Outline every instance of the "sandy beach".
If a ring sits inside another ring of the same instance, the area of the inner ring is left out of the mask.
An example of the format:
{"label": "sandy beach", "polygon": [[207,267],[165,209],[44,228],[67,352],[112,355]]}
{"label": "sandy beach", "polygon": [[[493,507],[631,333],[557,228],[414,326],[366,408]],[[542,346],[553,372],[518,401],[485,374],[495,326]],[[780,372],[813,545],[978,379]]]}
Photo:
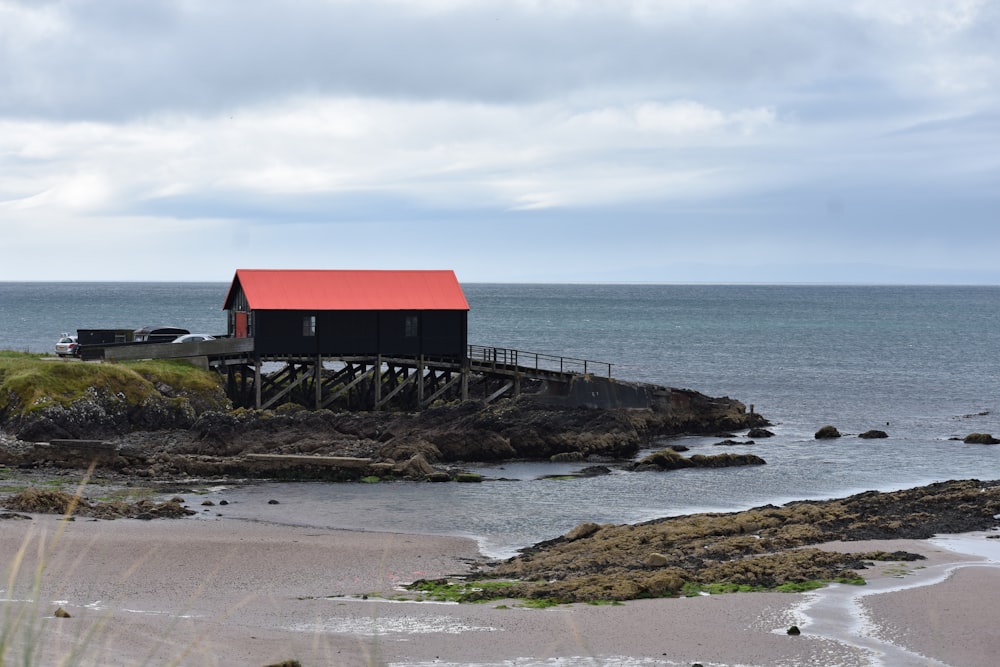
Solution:
{"label": "sandy beach", "polygon": [[[992,623],[1000,587],[1000,572],[984,554],[961,554],[931,540],[830,545],[858,551],[890,547],[926,553],[928,561],[882,564],[864,573],[870,585],[832,587],[813,594],[752,593],[634,601],[614,606],[570,605],[546,609],[518,608],[516,602],[467,605],[389,601],[394,587],[410,581],[462,573],[481,558],[473,541],[457,538],[289,527],[223,518],[215,520],[97,521],[36,515],[29,520],[0,520],[0,558],[6,565],[3,593],[3,627],[8,635],[5,659],[17,664],[27,644],[34,648],[33,664],[262,666],[296,659],[303,665],[692,665],[947,665],[958,667],[994,664],[1000,641]],[[785,633],[793,623],[802,627],[800,637]],[[71,617],[56,618],[58,607]]]}

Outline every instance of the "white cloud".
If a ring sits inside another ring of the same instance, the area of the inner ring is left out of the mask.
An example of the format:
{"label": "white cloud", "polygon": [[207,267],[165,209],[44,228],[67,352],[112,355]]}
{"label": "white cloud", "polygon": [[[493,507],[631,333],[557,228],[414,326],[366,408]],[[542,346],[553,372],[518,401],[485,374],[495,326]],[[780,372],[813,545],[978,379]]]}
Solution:
{"label": "white cloud", "polygon": [[879,21],[894,26],[917,29],[924,37],[946,37],[973,26],[980,17],[987,4],[987,0],[881,0],[874,2],[863,0],[856,0],[849,5],[849,11],[862,19]]}
{"label": "white cloud", "polygon": [[[624,196],[642,196],[642,188],[655,184],[646,197],[669,197],[672,191],[691,196],[694,175],[707,169],[705,165],[676,164],[669,152],[678,147],[740,145],[746,135],[774,126],[774,112],[760,108],[728,113],[686,100],[673,104],[648,103],[569,114],[556,105],[521,107],[460,103],[297,98],[284,105],[236,110],[233,114],[203,118],[171,115],[120,125],[89,123],[7,123],[0,147],[30,162],[19,175],[0,179],[0,190],[21,191],[24,205],[60,204],[91,209],[102,206],[127,210],[151,198],[217,191],[286,194],[317,192],[386,191],[453,207],[479,201],[507,208],[610,203]],[[663,151],[659,167],[649,173],[648,154]],[[621,155],[625,149],[642,151],[636,158]]]}
{"label": "white cloud", "polygon": [[[525,220],[525,233],[556,239],[579,233],[580,254],[614,258],[619,264],[646,253],[645,267],[702,255],[704,262],[739,262],[740,248],[766,247],[756,255],[776,264],[819,241],[848,248],[853,233],[859,257],[886,256],[891,229],[905,229],[910,246],[913,266],[934,264],[927,248],[951,246],[953,234],[992,239],[1000,232],[986,225],[1000,168],[1000,61],[994,44],[1000,6],[968,0],[828,0],[806,3],[783,0],[427,0],[291,0],[285,3],[102,0],[0,1],[0,231],[4,244],[29,256],[17,273],[8,262],[0,278],[21,276],[41,249],[30,238],[69,226],[118,233],[114,237],[169,276],[170,260],[151,256],[150,247],[191,256],[173,236],[195,224],[207,244],[295,262],[288,229],[303,224],[317,240],[335,223],[328,243],[365,245],[366,228],[395,237],[441,235],[425,252],[462,244],[467,227],[498,229]],[[87,235],[66,244],[52,234],[44,250],[53,254],[89,243]],[[841,200],[843,214],[831,220],[827,203]],[[874,229],[872,246],[859,234]]]}

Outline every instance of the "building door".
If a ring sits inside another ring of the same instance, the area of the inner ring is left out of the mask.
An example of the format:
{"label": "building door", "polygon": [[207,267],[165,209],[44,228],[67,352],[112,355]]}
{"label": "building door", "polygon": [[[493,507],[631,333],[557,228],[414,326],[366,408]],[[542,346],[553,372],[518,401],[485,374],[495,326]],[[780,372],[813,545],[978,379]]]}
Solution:
{"label": "building door", "polygon": [[248,314],[245,312],[235,312],[235,330],[234,335],[238,338],[245,338],[248,334]]}

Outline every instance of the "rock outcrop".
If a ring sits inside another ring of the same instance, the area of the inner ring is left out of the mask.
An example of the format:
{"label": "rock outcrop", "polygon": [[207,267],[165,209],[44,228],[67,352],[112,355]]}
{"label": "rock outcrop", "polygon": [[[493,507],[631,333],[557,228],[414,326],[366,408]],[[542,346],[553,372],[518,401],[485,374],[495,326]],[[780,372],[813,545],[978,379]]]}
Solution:
{"label": "rock outcrop", "polygon": [[[97,393],[73,404],[35,414],[14,424],[19,442],[91,440],[103,443],[100,467],[131,475],[158,478],[180,476],[261,476],[262,464],[247,462],[249,455],[271,454],[353,457],[394,464],[381,470],[403,470],[397,463],[423,461],[430,467],[467,462],[487,462],[509,460],[550,460],[595,461],[628,460],[656,437],[746,429],[768,424],[762,416],[746,411],[744,404],[728,398],[712,398],[693,391],[604,381],[628,400],[614,399],[613,403],[646,406],[602,408],[581,406],[564,396],[539,393],[491,402],[468,401],[433,407],[419,412],[335,412],[290,406],[271,411],[206,409],[214,404],[185,397],[161,397],[149,404],[128,406],[122,399]],[[85,468],[90,464],[87,451],[75,446],[25,448],[22,443],[16,448],[0,447],[0,463]],[[298,466],[294,478],[308,477],[308,466]],[[415,463],[400,473],[412,477],[419,473]],[[330,478],[334,471],[327,469],[320,478]],[[83,451],[76,461],[72,452]]]}
{"label": "rock outcrop", "polygon": [[814,435],[815,439],[831,439],[840,438],[841,434],[837,428],[831,425],[827,425],[820,428]]}
{"label": "rock outcrop", "polygon": [[839,500],[794,502],[780,507],[769,505],[737,513],[710,513],[665,518],[634,525],[583,524],[561,537],[534,545],[482,574],[482,578],[515,579],[517,583],[503,589],[503,596],[573,601],[617,600],[685,594],[713,586],[720,590],[747,590],[802,586],[837,580],[862,583],[857,571],[873,560],[905,561],[923,557],[903,552],[840,553],[814,547],[825,542],[885,539],[925,539],[937,534],[990,530],[1000,526],[1000,482],[959,480],[888,493],[870,491]]}
{"label": "rock outcrop", "polygon": [[674,470],[693,467],[714,468],[753,465],[764,465],[766,460],[751,454],[734,454],[702,455],[698,454],[686,458],[671,448],[667,448],[648,455],[633,465],[632,470]]}

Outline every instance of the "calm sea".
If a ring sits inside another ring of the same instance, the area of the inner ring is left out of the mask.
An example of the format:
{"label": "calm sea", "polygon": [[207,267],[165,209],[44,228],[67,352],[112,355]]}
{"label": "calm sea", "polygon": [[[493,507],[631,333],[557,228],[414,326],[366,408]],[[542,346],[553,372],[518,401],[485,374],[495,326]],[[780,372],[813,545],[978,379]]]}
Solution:
{"label": "calm sea", "polygon": [[[700,510],[730,510],[795,499],[836,497],[867,489],[891,490],[948,478],[1000,479],[1000,447],[964,444],[950,439],[974,432],[1000,432],[1000,287],[624,285],[514,285],[468,284],[470,343],[609,362],[616,378],[687,388],[743,401],[773,421],[776,437],[758,442],[751,450],[769,462],[765,467],[661,473],[617,473],[607,477],[562,481],[538,480],[542,474],[574,470],[573,465],[519,464],[482,470],[491,477],[509,479],[478,485],[383,484],[379,485],[272,484],[217,491],[232,502],[226,514],[279,522],[374,530],[458,534],[476,537],[487,554],[497,556],[560,534],[583,521],[631,522]],[[135,328],[167,324],[205,333],[225,332],[223,305],[228,283],[0,283],[0,349],[50,352],[59,334],[82,328]],[[718,438],[684,438],[694,452],[719,453]],[[830,423],[848,436],[835,441],[815,441],[813,432]],[[875,427],[891,434],[887,440],[863,440],[852,436]]]}

